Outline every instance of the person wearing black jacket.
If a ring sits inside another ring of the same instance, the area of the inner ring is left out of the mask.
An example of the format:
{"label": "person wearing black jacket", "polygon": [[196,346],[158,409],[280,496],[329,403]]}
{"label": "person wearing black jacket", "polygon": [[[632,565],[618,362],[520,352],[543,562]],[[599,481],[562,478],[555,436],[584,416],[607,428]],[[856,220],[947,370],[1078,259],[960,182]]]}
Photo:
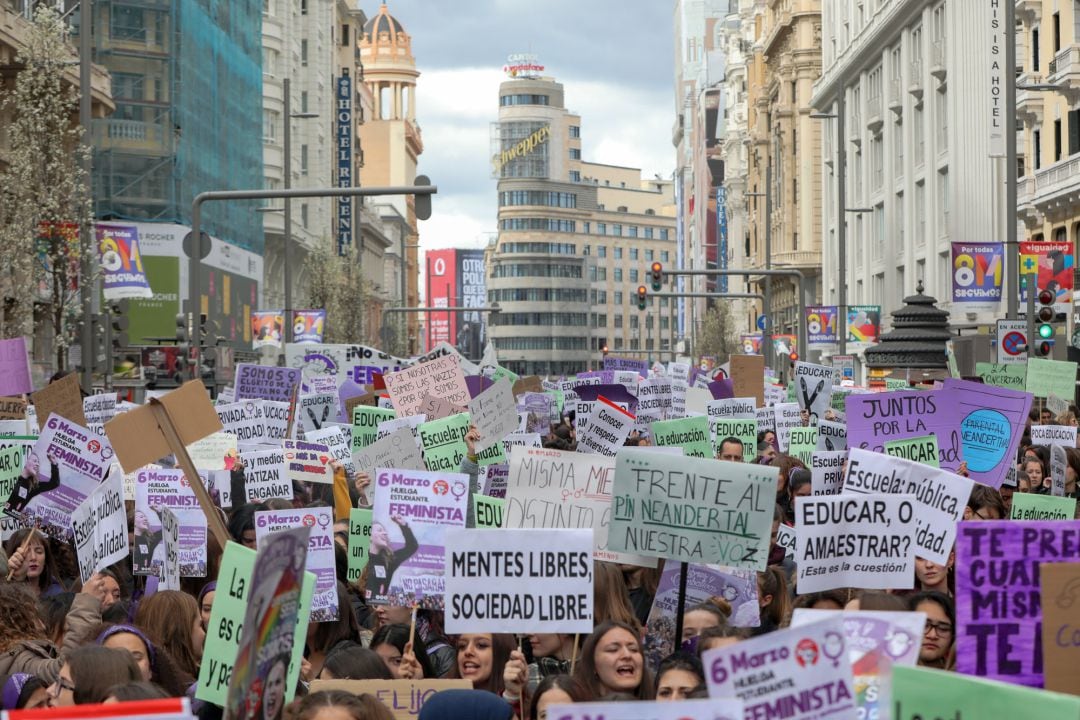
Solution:
{"label": "person wearing black jacket", "polygon": [[393,515],[391,518],[401,529],[405,542],[404,546],[396,550],[392,548],[387,530],[380,522],[373,522],[371,529],[368,576],[368,589],[372,597],[383,599],[388,595],[393,575],[399,566],[415,553],[419,546],[415,536],[401,515]]}
{"label": "person wearing black jacket", "polygon": [[48,482],[43,483],[39,482],[40,461],[36,453],[32,450],[28,453],[26,462],[13,490],[6,503],[6,510],[10,513],[22,513],[32,499],[39,495],[60,487],[60,468],[51,455],[46,456],[50,466],[50,477]]}

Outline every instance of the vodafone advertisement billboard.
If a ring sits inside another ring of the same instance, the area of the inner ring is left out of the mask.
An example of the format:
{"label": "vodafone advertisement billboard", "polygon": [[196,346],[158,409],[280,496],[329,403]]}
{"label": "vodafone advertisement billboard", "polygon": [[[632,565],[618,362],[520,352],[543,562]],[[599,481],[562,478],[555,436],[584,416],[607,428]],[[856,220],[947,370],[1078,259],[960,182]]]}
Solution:
{"label": "vodafone advertisement billboard", "polygon": [[[426,296],[428,307],[484,307],[487,303],[483,250],[477,249],[444,249],[428,251],[426,255]],[[467,357],[478,357],[484,342],[484,318],[480,312],[446,313],[433,312],[428,315],[427,348],[432,348],[442,341],[454,346]]]}

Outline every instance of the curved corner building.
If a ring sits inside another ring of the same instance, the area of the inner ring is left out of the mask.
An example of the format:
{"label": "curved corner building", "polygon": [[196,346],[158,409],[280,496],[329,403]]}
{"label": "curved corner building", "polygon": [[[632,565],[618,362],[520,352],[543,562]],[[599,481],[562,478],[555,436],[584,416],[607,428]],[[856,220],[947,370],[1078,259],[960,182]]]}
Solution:
{"label": "curved corner building", "polygon": [[499,85],[499,121],[492,126],[492,171],[499,189],[498,236],[487,257],[489,303],[498,303],[502,310],[489,319],[490,334],[501,365],[521,375],[558,376],[601,366],[604,346],[614,354],[655,359],[670,349],[671,306],[665,300],[651,301],[645,312],[637,308],[636,289],[646,282],[647,269],[654,260],[669,264],[675,260],[675,222],[671,180],[642,180],[640,169],[582,161],[580,117],[565,108],[563,85],[545,77],[515,77]]}

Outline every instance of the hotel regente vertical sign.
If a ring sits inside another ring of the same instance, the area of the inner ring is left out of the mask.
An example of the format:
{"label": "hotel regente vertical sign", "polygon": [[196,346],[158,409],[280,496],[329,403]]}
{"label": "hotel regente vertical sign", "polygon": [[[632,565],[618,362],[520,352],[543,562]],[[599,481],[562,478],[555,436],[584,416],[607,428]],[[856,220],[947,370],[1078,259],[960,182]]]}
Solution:
{"label": "hotel regente vertical sign", "polygon": [[[337,187],[351,187],[353,178],[352,89],[352,83],[347,70],[343,70],[343,75],[336,79],[336,123]],[[339,255],[343,255],[345,248],[352,245],[353,217],[353,197],[339,197],[337,201],[337,249]]]}

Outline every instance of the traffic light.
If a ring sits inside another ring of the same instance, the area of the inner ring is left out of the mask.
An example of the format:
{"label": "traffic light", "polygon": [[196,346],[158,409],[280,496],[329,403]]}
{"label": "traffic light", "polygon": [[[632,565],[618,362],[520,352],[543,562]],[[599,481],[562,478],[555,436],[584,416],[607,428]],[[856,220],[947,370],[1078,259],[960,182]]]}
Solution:
{"label": "traffic light", "polygon": [[176,317],[176,350],[175,369],[181,376],[186,368],[191,348],[191,338],[190,329],[188,323],[188,315],[184,313],[179,313]]}
{"label": "traffic light", "polygon": [[637,291],[637,301],[639,310],[643,311],[647,309],[648,292],[646,286],[640,285]]}
{"label": "traffic light", "polygon": [[129,345],[129,338],[126,332],[129,326],[128,308],[130,302],[126,300],[110,301],[107,305],[109,314],[111,341],[111,351],[115,352]]}
{"label": "traffic light", "polygon": [[662,289],[663,273],[662,264],[659,262],[652,263],[650,271],[652,287],[654,291],[658,292]]}
{"label": "traffic light", "polygon": [[602,343],[601,351],[603,356],[605,357],[608,355],[609,351],[609,347],[606,340]]}
{"label": "traffic light", "polygon": [[1057,314],[1054,307],[1055,294],[1052,290],[1044,289],[1038,295],[1035,316],[1038,323],[1033,348],[1035,357],[1047,357],[1051,354],[1054,341],[1055,329],[1053,323]]}
{"label": "traffic light", "polygon": [[[430,194],[416,194],[414,197],[414,213],[417,219],[422,220],[426,220],[430,218],[432,210],[432,202]],[[423,187],[430,186],[431,182],[428,176],[424,175],[418,175],[414,181],[414,186]]]}

